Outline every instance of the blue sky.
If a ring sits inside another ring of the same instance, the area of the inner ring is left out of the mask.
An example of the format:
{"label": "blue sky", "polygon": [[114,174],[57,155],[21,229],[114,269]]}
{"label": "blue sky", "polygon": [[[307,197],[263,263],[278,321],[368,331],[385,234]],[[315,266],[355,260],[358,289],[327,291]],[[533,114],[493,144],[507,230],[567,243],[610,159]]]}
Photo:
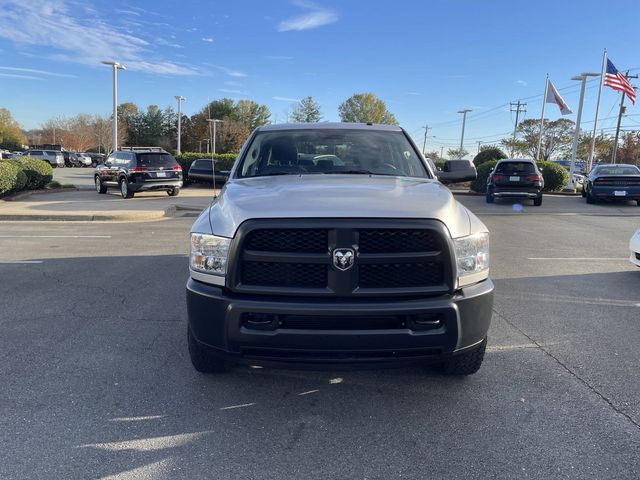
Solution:
{"label": "blue sky", "polygon": [[[49,118],[82,112],[109,114],[111,107],[111,74],[99,61],[113,59],[125,63],[128,69],[119,76],[119,100],[143,105],[175,105],[174,95],[187,96],[183,111],[191,115],[209,100],[225,97],[248,98],[270,106],[273,122],[283,122],[294,101],[310,94],[321,104],[325,120],[339,120],[337,105],[356,92],[371,91],[384,100],[403,126],[422,144],[425,123],[432,127],[427,147],[448,149],[459,144],[461,120],[458,110],[471,107],[465,137],[465,148],[475,153],[477,141],[488,142],[506,136],[513,128],[513,117],[507,104],[522,98],[528,103],[525,118],[539,117],[546,72],[576,113],[579,85],[569,78],[584,71],[599,71],[604,46],[618,69],[640,72],[637,27],[640,16],[640,1],[619,1],[611,5],[597,1],[491,1],[468,0],[416,1],[259,0],[208,1],[150,1],[0,0],[0,107],[8,108],[25,128],[36,128]],[[600,125],[607,130],[615,126],[617,93],[605,87],[602,97]],[[584,129],[592,128],[598,81],[588,83],[583,120]],[[622,126],[640,129],[640,109],[631,106]],[[548,104],[547,111],[550,118],[560,117],[556,107]]]}

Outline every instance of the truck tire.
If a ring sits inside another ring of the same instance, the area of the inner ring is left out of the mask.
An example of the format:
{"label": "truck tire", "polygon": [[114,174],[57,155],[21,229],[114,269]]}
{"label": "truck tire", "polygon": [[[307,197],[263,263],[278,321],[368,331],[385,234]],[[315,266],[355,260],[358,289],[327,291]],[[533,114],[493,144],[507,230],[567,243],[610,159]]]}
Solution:
{"label": "truck tire", "polygon": [[470,375],[475,373],[479,370],[484,358],[487,342],[486,336],[480,345],[471,351],[458,355],[452,357],[439,365],[439,372],[445,375]]}
{"label": "truck tire", "polygon": [[539,197],[534,199],[533,201],[533,205],[536,206],[541,206],[542,204],[542,198],[543,200],[542,193]]}
{"label": "truck tire", "polygon": [[198,372],[205,373],[222,373],[227,371],[230,369],[230,365],[225,361],[215,356],[197,341],[188,327],[188,349],[192,365]]}

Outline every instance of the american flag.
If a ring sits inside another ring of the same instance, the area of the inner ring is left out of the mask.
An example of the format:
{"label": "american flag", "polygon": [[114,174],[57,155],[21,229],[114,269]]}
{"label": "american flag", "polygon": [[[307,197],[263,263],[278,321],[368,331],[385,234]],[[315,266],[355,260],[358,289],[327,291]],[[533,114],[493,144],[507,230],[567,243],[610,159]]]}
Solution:
{"label": "american flag", "polygon": [[636,93],[633,87],[622,72],[618,71],[611,61],[607,58],[607,67],[603,85],[625,93],[633,104],[635,105]]}

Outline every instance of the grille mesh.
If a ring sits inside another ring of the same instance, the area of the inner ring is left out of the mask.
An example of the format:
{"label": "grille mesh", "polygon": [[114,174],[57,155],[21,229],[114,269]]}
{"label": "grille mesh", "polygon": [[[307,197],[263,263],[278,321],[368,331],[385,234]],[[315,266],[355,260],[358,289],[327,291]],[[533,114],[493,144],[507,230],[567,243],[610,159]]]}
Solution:
{"label": "grille mesh", "polygon": [[277,287],[325,288],[327,284],[327,266],[323,264],[276,263],[262,262],[244,262],[242,274],[242,283],[246,285]]}
{"label": "grille mesh", "polygon": [[328,245],[328,234],[327,230],[317,229],[262,229],[251,232],[247,239],[245,248],[249,250],[279,252],[306,253],[322,253],[327,251]]}
{"label": "grille mesh", "polygon": [[441,242],[437,235],[430,231],[425,230],[405,229],[366,229],[360,230],[359,241],[360,253],[397,253],[418,252],[437,251],[441,249]]}
{"label": "grille mesh", "polygon": [[360,266],[360,279],[359,283],[361,288],[386,288],[419,287],[440,286],[444,281],[444,272],[442,263],[428,262],[429,263],[401,264],[397,263],[391,264],[368,264]]}

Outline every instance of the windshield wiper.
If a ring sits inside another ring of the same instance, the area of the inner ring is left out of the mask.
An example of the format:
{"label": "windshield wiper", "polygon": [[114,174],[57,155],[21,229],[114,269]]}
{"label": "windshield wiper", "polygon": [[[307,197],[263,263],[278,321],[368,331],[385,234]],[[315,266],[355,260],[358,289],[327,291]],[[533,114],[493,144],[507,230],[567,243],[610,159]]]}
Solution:
{"label": "windshield wiper", "polygon": [[255,176],[268,176],[287,175],[299,175],[299,172],[269,172],[267,173],[263,173]]}
{"label": "windshield wiper", "polygon": [[372,175],[376,175],[397,176],[406,176],[399,172],[397,173],[386,173],[374,172],[369,170],[363,169],[353,169],[351,170],[334,171],[322,172],[324,174],[351,174]]}

